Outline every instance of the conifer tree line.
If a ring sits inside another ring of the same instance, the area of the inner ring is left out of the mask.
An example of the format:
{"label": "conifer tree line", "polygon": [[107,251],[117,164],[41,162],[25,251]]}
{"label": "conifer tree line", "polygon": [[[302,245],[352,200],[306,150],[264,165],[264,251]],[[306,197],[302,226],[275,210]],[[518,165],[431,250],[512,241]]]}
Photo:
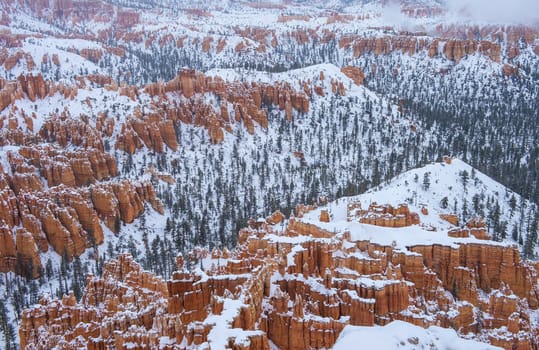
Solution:
{"label": "conifer tree line", "polygon": [[[539,136],[536,131],[539,127],[539,59],[532,54],[524,53],[512,62],[520,68],[519,76],[506,77],[499,71],[491,72],[492,62],[486,57],[475,58],[465,57],[458,63],[447,61],[447,66],[440,68],[437,60],[429,59],[423,51],[411,57],[398,51],[387,55],[362,54],[359,58],[353,58],[352,53],[338,50],[338,41],[334,39],[324,43],[314,41],[300,45],[292,38],[282,37],[276,49],[263,55],[255,52],[243,54],[232,60],[228,59],[229,55],[238,56],[231,51],[218,56],[211,52],[203,53],[199,44],[176,47],[175,43],[167,43],[162,46],[155,42],[147,50],[142,50],[131,44],[126,44],[126,56],[122,58],[107,55],[98,63],[102,68],[110,69],[109,74],[117,80],[139,85],[155,81],[172,79],[183,66],[205,71],[216,67],[242,69],[246,74],[250,71],[279,72],[320,63],[333,63],[340,67],[344,63],[362,67],[366,74],[365,85],[381,94],[395,96],[404,101],[405,116],[417,121],[423,130],[435,134],[440,143],[435,149],[429,150],[427,159],[434,160],[446,154],[458,157],[522,195],[537,203],[539,199]],[[121,44],[112,36],[108,39],[112,45]],[[126,77],[120,74],[127,71],[131,74]]]}

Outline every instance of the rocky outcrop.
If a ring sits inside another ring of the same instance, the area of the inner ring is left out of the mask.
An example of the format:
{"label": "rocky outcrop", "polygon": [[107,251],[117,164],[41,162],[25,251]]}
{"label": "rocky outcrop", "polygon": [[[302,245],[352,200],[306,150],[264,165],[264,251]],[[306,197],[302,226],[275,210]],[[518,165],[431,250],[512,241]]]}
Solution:
{"label": "rocky outcrop", "polygon": [[330,222],[330,215],[328,211],[326,210],[322,210],[320,214],[319,219],[322,222]]}
{"label": "rocky outcrop", "polygon": [[513,247],[502,247],[493,245],[467,244],[456,249],[440,246],[420,246],[411,248],[412,251],[420,253],[425,259],[426,265],[438,274],[445,287],[451,289],[454,279],[454,268],[460,266],[470,269],[475,272],[473,276],[478,287],[488,292],[494,289],[501,289],[502,283],[518,296],[526,299],[532,308],[538,308],[538,291],[533,281],[537,278],[536,272],[533,267],[522,262],[518,251]]}
{"label": "rocky outcrop", "polygon": [[71,117],[68,112],[64,111],[59,115],[54,115],[45,120],[42,127],[39,132],[39,136],[48,142],[55,142],[64,147],[70,144],[87,149],[95,148],[101,151],[104,151],[103,141],[101,132],[88,123],[81,119],[76,119]]}
{"label": "rocky outcrop", "polygon": [[418,214],[411,212],[406,204],[402,204],[395,208],[390,205],[379,205],[375,203],[370,204],[368,210],[361,210],[361,203],[352,203],[348,205],[347,211],[348,209],[347,217],[349,221],[356,220],[362,223],[385,227],[402,227],[420,224],[420,222]]}
{"label": "rocky outcrop", "polygon": [[[217,342],[216,333],[225,345],[235,348],[242,338],[242,349],[268,349],[269,341],[282,349],[331,348],[342,330],[348,324],[365,326],[384,325],[394,320],[401,320],[425,327],[433,325],[452,328],[468,336],[474,334],[481,339],[508,349],[529,347],[537,342],[538,334],[530,322],[531,309],[539,307],[536,267],[521,261],[517,248],[469,242],[448,246],[438,244],[410,246],[405,250],[366,241],[353,241],[349,232],[331,232],[299,219],[290,219],[285,229],[279,229],[284,217],[277,211],[267,219],[250,222],[250,227],[240,231],[238,249],[232,252],[216,250],[196,249],[184,257],[177,257],[178,269],[166,283],[160,278],[144,271],[126,254],[104,265],[103,278],[89,277],[82,301],[78,304],[70,297],[59,300],[43,300],[41,304],[24,312],[20,328],[21,344],[47,348],[63,341],[87,348],[99,348],[106,344],[117,346],[131,342],[135,348],[156,347],[160,338],[166,337],[171,344],[186,346],[199,346],[208,341]],[[373,206],[377,210],[404,216],[408,210],[402,206],[397,208]],[[361,206],[353,201],[348,207],[349,217],[354,219]],[[466,229],[481,228],[482,220],[475,220],[467,224]],[[6,255],[13,246],[8,237],[0,231],[0,238],[6,240]],[[184,267],[201,264],[201,268],[191,272]],[[9,264],[11,260],[5,258],[3,264]]]}
{"label": "rocky outcrop", "polygon": [[[397,51],[401,51],[410,55],[414,55],[420,51],[426,50],[430,58],[443,54],[446,58],[457,62],[467,55],[479,53],[489,58],[495,62],[500,62],[501,58],[501,46],[497,43],[488,40],[460,39],[454,39],[455,37],[446,40],[441,38],[429,39],[419,38],[412,35],[400,35],[396,36],[388,36],[372,38],[368,38],[351,36],[344,36],[339,39],[339,48],[351,49],[355,58],[365,54],[386,55],[392,52]],[[440,52],[440,45],[443,46]]]}
{"label": "rocky outcrop", "polygon": [[26,146],[20,147],[18,151],[7,151],[7,158],[10,169],[0,169],[0,224],[3,228],[2,237],[4,248],[0,252],[0,272],[12,271],[31,277],[38,277],[42,269],[40,257],[40,252],[47,252],[50,246],[57,253],[70,259],[81,254],[87,249],[103,243],[104,237],[100,219],[114,232],[118,232],[122,222],[130,223],[144,211],[144,202],[150,203],[152,207],[160,213],[164,212],[162,203],[157,199],[155,191],[149,182],[136,184],[126,181],[102,182],[117,175],[116,164],[113,157],[94,148],[70,151],[49,145],[30,147]]}
{"label": "rocky outcrop", "polygon": [[[306,95],[296,91],[287,83],[277,83],[273,85],[258,83],[226,82],[218,77],[208,77],[193,70],[182,70],[173,80],[163,83],[148,84],[145,88],[145,92],[158,99],[155,106],[156,113],[147,116],[140,114],[130,119],[122,128],[122,132],[116,143],[116,148],[132,153],[143,144],[158,152],[162,152],[161,137],[170,148],[174,149],[178,146],[175,140],[174,125],[180,122],[201,126],[207,129],[209,133],[210,141],[215,144],[224,141],[224,131],[231,131],[231,124],[241,122],[247,129],[249,133],[254,134],[255,123],[263,128],[267,128],[268,124],[266,108],[272,106],[278,106],[280,110],[284,111],[287,119],[292,120],[294,110],[301,113],[307,112],[309,108],[309,102]],[[218,110],[200,97],[208,94],[215,96],[222,101]],[[180,94],[188,100],[175,98],[175,94]],[[204,39],[203,45],[209,45],[212,41]],[[152,129],[155,136],[152,139]],[[156,129],[160,131],[159,136]]]}
{"label": "rocky outcrop", "polygon": [[129,28],[135,26],[139,23],[140,17],[139,19],[140,16],[138,12],[126,10],[121,10],[123,11],[118,11],[116,15],[116,22],[119,28]]}
{"label": "rocky outcrop", "polygon": [[441,214],[439,215],[441,219],[446,221],[453,225],[454,226],[458,226],[459,224],[458,216],[455,214]]}
{"label": "rocky outcrop", "polygon": [[84,186],[94,183],[97,181],[107,180],[118,175],[117,166],[114,157],[95,148],[90,148],[84,151],[80,150],[76,151],[66,151],[50,146],[44,147],[21,147],[19,153],[28,162],[35,166],[46,180],[49,187],[56,186],[63,184],[69,187]]}
{"label": "rocky outcrop", "polygon": [[451,237],[460,238],[466,238],[472,236],[480,240],[490,240],[491,238],[487,230],[485,223],[481,217],[477,217],[472,219],[463,227],[454,228],[449,230],[447,234]]}
{"label": "rocky outcrop", "polygon": [[162,203],[157,198],[152,185],[148,183],[138,184],[134,184],[125,180],[120,182],[102,183],[89,188],[87,195],[91,197],[92,202],[98,215],[113,232],[118,233],[120,228],[119,225],[122,221],[126,223],[130,223],[144,212],[144,202],[146,201],[150,203],[154,209],[162,214],[164,212]]}
{"label": "rocky outcrop", "polygon": [[50,91],[55,89],[48,83],[47,84],[41,75],[34,76],[32,75],[28,75],[24,76],[22,75],[18,77],[18,82],[22,90],[28,97],[33,103],[37,98],[42,99],[48,95]]}
{"label": "rocky outcrop", "polygon": [[355,84],[359,85],[363,85],[364,75],[362,69],[358,67],[349,66],[341,68],[341,72],[354,81]]}
{"label": "rocky outcrop", "polygon": [[12,208],[12,216],[16,218],[15,222],[21,222],[30,235],[24,238],[33,241],[35,245],[43,251],[47,251],[47,241],[58,254],[65,254],[69,258],[83,253],[86,249],[103,243],[103,231],[99,222],[100,218],[113,232],[118,232],[121,222],[130,223],[144,211],[144,201],[148,201],[158,210],[162,211],[162,205],[156,197],[151,184],[144,184],[134,185],[126,181],[121,182],[103,183],[87,188],[82,188],[75,191],[62,186],[55,187],[46,192],[23,193],[14,199],[18,202],[17,208]]}
{"label": "rocky outcrop", "polygon": [[203,52],[209,52],[209,51],[211,47],[211,43],[213,42],[213,38],[211,37],[206,37],[202,42],[201,48]]}
{"label": "rocky outcrop", "polygon": [[413,37],[402,36],[370,38],[344,36],[339,41],[339,47],[347,49],[350,48],[353,50],[353,54],[356,58],[362,55],[370,53],[377,55],[387,55],[393,50],[398,51],[397,50],[405,52],[412,55],[421,50],[425,49],[429,45],[427,40],[420,39]]}
{"label": "rocky outcrop", "polygon": [[504,64],[502,67],[502,72],[504,76],[509,76],[507,77],[518,75],[519,71],[519,68],[515,66],[507,64]]}
{"label": "rocky outcrop", "polygon": [[81,49],[79,53],[82,57],[94,63],[98,63],[101,59],[103,56],[103,51],[100,49]]}
{"label": "rocky outcrop", "polygon": [[72,98],[77,95],[78,86],[68,86],[61,83],[57,84],[51,81],[45,81],[41,74],[35,75],[28,74],[24,75],[20,75],[15,81],[4,81],[0,86],[0,112],[15,101],[24,97],[27,97],[30,101],[34,102],[38,99],[42,99],[48,96],[52,96],[56,93],[60,93],[65,98]]}
{"label": "rocky outcrop", "polygon": [[141,115],[140,111],[136,115],[127,119],[126,123],[122,125],[122,131],[117,138],[115,147],[132,154],[144,145],[148,148],[160,153],[164,151],[164,144],[173,150],[177,150],[179,146],[173,120],[164,118],[162,114]]}
{"label": "rocky outcrop", "polygon": [[6,226],[2,226],[0,229],[0,271],[5,272],[14,271],[16,267],[17,253],[15,242],[11,230]]}
{"label": "rocky outcrop", "polygon": [[265,220],[271,225],[276,225],[281,223],[285,218],[285,217],[280,211],[276,211],[269,217]]}
{"label": "rocky outcrop", "polygon": [[[150,334],[143,336],[137,333],[146,333],[151,327],[156,315],[156,310],[162,306],[163,300],[167,295],[166,284],[158,278],[142,270],[138,264],[134,263],[131,257],[123,255],[117,259],[107,262],[103,268],[103,278],[88,276],[86,289],[82,299],[82,304],[78,304],[73,294],[66,296],[60,300],[43,299],[33,308],[24,311],[19,331],[21,349],[32,343],[38,344],[40,349],[51,348],[64,341],[80,342],[84,339],[84,345],[93,349],[100,349],[108,343],[117,348],[123,348],[124,344],[131,342],[135,344],[146,341],[154,347],[160,344],[156,334]],[[57,330],[54,334],[37,332],[33,331],[39,327],[48,330],[53,328]],[[121,314],[121,319],[109,319],[106,314]],[[115,335],[118,331],[123,335],[119,337]],[[100,309],[100,305],[108,311]]]}

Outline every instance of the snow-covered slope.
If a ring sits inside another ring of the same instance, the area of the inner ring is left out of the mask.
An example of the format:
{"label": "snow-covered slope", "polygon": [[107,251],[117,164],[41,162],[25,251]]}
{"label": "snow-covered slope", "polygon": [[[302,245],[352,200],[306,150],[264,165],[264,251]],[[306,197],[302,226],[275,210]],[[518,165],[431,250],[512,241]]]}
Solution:
{"label": "snow-covered slope", "polygon": [[[318,221],[321,210],[328,210],[332,219],[330,223],[325,224],[328,229],[338,230],[349,229],[356,239],[366,239],[388,245],[395,241],[401,247],[423,243],[428,244],[439,243],[448,244],[462,240],[462,238],[452,238],[447,235],[449,229],[456,227],[440,217],[440,215],[457,214],[461,226],[476,216],[484,218],[490,235],[497,241],[507,244],[524,244],[525,257],[533,258],[536,253],[535,246],[522,232],[530,232],[537,214],[537,206],[458,159],[452,159],[449,165],[447,162],[435,163],[406,172],[387,182],[358,196],[342,198],[305,215],[304,220]],[[374,203],[382,205],[388,204],[396,207],[401,204],[406,204],[412,212],[419,213],[420,227],[387,228],[371,226],[347,221],[347,205],[351,203],[361,203],[361,207],[365,209]],[[476,240],[472,237],[463,240]]]}
{"label": "snow-covered slope", "polygon": [[337,350],[348,350],[360,347],[363,348],[381,350],[393,350],[397,349],[416,350],[422,349],[439,350],[489,350],[502,349],[497,347],[475,341],[459,338],[454,330],[437,327],[433,326],[426,329],[401,321],[394,321],[387,325],[382,327],[372,327],[346,326],[332,349]]}
{"label": "snow-covered slope", "polygon": [[[382,1],[231,1],[118,0],[81,2],[36,0],[0,2],[0,82],[2,110],[0,114],[0,161],[6,173],[13,175],[6,156],[29,140],[6,136],[9,132],[34,138],[55,114],[67,115],[55,128],[72,120],[96,127],[106,119],[110,134],[102,133],[102,148],[116,160],[120,177],[132,180],[153,178],[144,172],[151,166],[173,179],[169,182],[153,179],[158,194],[165,204],[165,216],[150,210],[131,224],[123,225],[118,236],[106,230],[106,243],[98,248],[99,256],[112,256],[129,249],[149,269],[168,277],[176,254],[197,245],[214,246],[234,245],[238,230],[252,217],[265,216],[277,209],[289,214],[296,204],[317,202],[320,197],[336,198],[370,191],[359,197],[341,199],[328,206],[334,219],[327,227],[350,228],[354,237],[404,246],[420,242],[441,242],[447,244],[476,238],[451,238],[446,235],[452,226],[438,216],[454,212],[463,224],[476,215],[484,216],[490,235],[502,245],[518,244],[525,257],[536,258],[538,185],[539,33],[537,25],[507,25],[505,21],[478,22],[442,11],[444,1],[426,0],[401,1],[401,6],[384,6]],[[166,94],[169,104],[161,104],[165,95],[153,96],[144,91],[144,84],[173,79],[184,66],[235,84],[284,84],[309,95],[309,110],[285,119],[284,106],[263,104],[261,108],[267,115],[267,127],[255,123],[251,131],[238,114],[233,103],[225,101],[230,119],[221,144],[214,145],[206,127],[175,121],[173,132],[180,147],[157,152],[144,144],[131,155],[115,145],[124,132],[128,120],[163,114],[177,104],[186,103],[192,112],[197,101],[204,101],[211,111],[219,111],[222,95],[210,92],[187,98],[180,91]],[[366,210],[371,202],[398,204],[405,203],[420,216],[421,226],[391,230],[346,222],[346,202],[359,201]],[[10,87],[21,84],[20,76],[32,73],[66,86],[80,85],[75,94],[56,93],[37,100],[25,95],[13,96]],[[455,158],[452,164],[434,164],[402,174],[409,169],[439,160],[447,153],[461,158],[512,189],[512,191]],[[340,70],[348,66],[361,69],[362,85],[357,85]],[[149,264],[149,260],[166,249],[167,258],[160,264]],[[39,289],[54,293],[57,283],[40,281]],[[93,80],[107,80],[111,84],[92,83],[81,75],[103,74]],[[81,257],[88,272],[93,270],[89,252]],[[50,250],[42,259],[60,262],[59,255]],[[68,141],[64,148],[80,152],[85,147]],[[305,216],[304,220],[317,220],[321,209]],[[335,92],[341,83],[345,93]],[[47,142],[58,143],[52,136]]]}

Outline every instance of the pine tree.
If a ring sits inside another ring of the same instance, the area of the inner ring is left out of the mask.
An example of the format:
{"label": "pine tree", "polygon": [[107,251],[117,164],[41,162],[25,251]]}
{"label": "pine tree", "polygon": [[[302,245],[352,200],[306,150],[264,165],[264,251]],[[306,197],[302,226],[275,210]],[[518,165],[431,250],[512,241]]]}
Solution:
{"label": "pine tree", "polygon": [[423,181],[422,186],[424,191],[428,191],[430,187],[431,182],[430,179],[430,172],[425,172],[423,177]]}
{"label": "pine tree", "polygon": [[441,201],[440,204],[441,208],[446,209],[448,208],[448,197],[446,196],[444,196]]}
{"label": "pine tree", "polygon": [[73,262],[71,286],[71,290],[73,290],[73,292],[77,300],[80,300],[82,297],[82,288],[83,290],[85,276],[82,270],[82,267],[80,259],[77,255]]}
{"label": "pine tree", "polygon": [[467,191],[467,186],[469,179],[469,173],[465,170],[464,170],[460,172],[460,175],[461,179],[465,192]]}
{"label": "pine tree", "polygon": [[523,256],[527,259],[533,259],[535,255],[534,252],[535,247],[537,242],[537,232],[528,232],[528,233],[525,240],[523,248]]}
{"label": "pine tree", "polygon": [[518,242],[519,234],[518,229],[518,225],[515,224],[513,227],[512,233],[511,235],[513,240],[517,242]]}
{"label": "pine tree", "polygon": [[12,323],[9,319],[9,314],[4,302],[0,299],[0,330],[4,336],[4,350],[13,350],[17,349],[15,342],[16,336],[14,328]]}

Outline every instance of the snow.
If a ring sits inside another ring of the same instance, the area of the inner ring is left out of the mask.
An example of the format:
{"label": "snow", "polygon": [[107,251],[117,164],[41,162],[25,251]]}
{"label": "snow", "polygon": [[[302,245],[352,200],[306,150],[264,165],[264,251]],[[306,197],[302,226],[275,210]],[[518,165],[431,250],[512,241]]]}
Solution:
{"label": "snow", "polygon": [[291,251],[287,256],[287,266],[295,266],[294,256],[298,253],[302,251],[307,250],[298,244],[293,247]]}
{"label": "snow", "polygon": [[[308,223],[313,223],[322,228],[336,233],[349,232],[352,241],[366,240],[385,245],[391,245],[403,250],[410,246],[439,244],[456,247],[463,243],[477,243],[499,245],[511,245],[517,243],[508,237],[502,242],[479,240],[472,236],[468,238],[450,238],[447,233],[453,226],[440,218],[439,214],[459,213],[464,202],[471,208],[474,198],[493,198],[500,204],[502,219],[508,222],[508,231],[518,223],[519,216],[510,214],[513,212],[509,206],[509,198],[514,195],[517,203],[525,200],[497,182],[458,159],[453,159],[451,164],[441,163],[435,163],[401,174],[389,182],[358,196],[341,198],[306,214],[301,220]],[[347,221],[347,204],[360,201],[362,209],[367,209],[371,203],[375,203],[383,205],[388,204],[396,207],[402,203],[407,203],[411,212],[419,213],[421,224],[402,228],[390,228],[361,224],[357,220]],[[332,221],[328,223],[318,222],[321,210],[329,210],[332,216]],[[430,182],[429,189],[424,189],[423,181],[425,173],[429,174]],[[462,175],[466,171],[469,178],[466,187],[463,183]],[[442,208],[441,200],[447,198],[449,208]],[[427,216],[420,213],[423,206],[429,210]],[[457,202],[457,210],[452,210]]]}
{"label": "snow", "polygon": [[0,146],[0,165],[4,172],[10,175],[11,175],[11,167],[8,160],[8,152],[18,153],[18,152],[20,148],[19,146],[10,145],[6,145],[4,146]]}
{"label": "snow", "polygon": [[346,350],[358,348],[361,343],[361,348],[383,350],[405,349],[409,350],[424,349],[451,350],[494,350],[499,348],[483,343],[459,338],[454,330],[432,326],[426,329],[401,321],[394,321],[383,327],[377,326],[373,327],[351,326],[349,325],[344,328],[333,348],[335,350]]}
{"label": "snow", "polygon": [[257,335],[261,333],[261,331],[251,331],[238,328],[232,328],[232,323],[235,317],[239,315],[241,308],[246,305],[240,300],[227,298],[221,299],[224,303],[222,314],[218,315],[211,314],[205,319],[204,324],[214,325],[213,326],[207,337],[208,341],[207,344],[200,344],[202,349],[207,345],[209,348],[217,350],[228,348],[228,339],[235,338],[235,343],[240,344],[249,345],[249,341],[248,337],[252,335]]}
{"label": "snow", "polygon": [[[318,223],[319,208],[303,218],[339,235],[349,230],[352,241],[367,239],[381,244],[392,245],[404,251],[411,245],[436,243],[453,246],[466,242],[486,242],[473,239],[457,239],[446,236],[450,225],[439,219],[438,214],[453,211],[453,202],[458,201],[457,213],[461,213],[464,200],[470,207],[475,196],[494,199],[500,203],[502,219],[508,222],[508,233],[522,221],[519,210],[532,204],[476,171],[477,184],[463,188],[459,173],[465,170],[471,175],[472,169],[462,161],[454,160],[452,165],[434,164],[402,175],[378,188],[358,197],[345,198],[327,205],[334,220],[328,224]],[[292,4],[283,11],[279,9],[257,10],[243,7],[234,2],[201,4],[209,7],[222,6],[209,18],[198,18],[159,10],[146,12],[142,15],[143,23],[134,28],[158,37],[170,33],[176,38],[188,34],[188,40],[214,36],[213,46],[219,38],[227,39],[227,47],[219,54],[201,55],[201,67],[215,67],[230,60],[229,50],[243,40],[252,44],[243,57],[258,57],[254,50],[258,44],[237,34],[235,29],[252,26],[274,30],[285,53],[293,53],[297,46],[293,39],[286,41],[282,34],[299,29],[312,29],[319,33],[325,29],[344,35],[351,34],[369,37],[384,36],[387,32],[372,28],[396,21],[377,2],[351,4],[347,1],[332,0],[328,2],[315,1],[308,7]],[[134,74],[141,69],[136,57],[129,57],[122,67],[113,58],[106,70],[74,53],[70,49],[103,49],[105,44],[90,40],[51,37],[51,33],[64,33],[62,29],[20,12],[13,15],[11,26],[7,30],[21,34],[50,33],[43,36],[24,39],[22,48],[8,49],[10,54],[22,49],[32,56],[37,65],[32,73],[39,73],[42,56],[56,54],[62,59],[58,74],[63,81],[69,81],[82,70],[114,75],[120,70],[129,68]],[[211,69],[205,74],[231,80],[271,82],[284,81],[299,89],[299,81],[311,80],[329,92],[331,78],[343,82],[347,90],[347,97],[337,100],[337,105],[352,104],[351,112],[360,115],[365,112],[360,106],[367,96],[378,106],[389,102],[363,86],[357,86],[339,70],[338,64],[346,63],[364,67],[368,57],[353,58],[349,51],[339,48],[333,64],[325,63],[279,73],[268,73],[239,69]],[[224,155],[225,183],[231,168],[231,154],[234,143],[241,138],[238,158],[246,162],[247,169],[251,168],[254,154],[263,144],[275,149],[275,140],[280,131],[271,122],[267,131],[256,125],[256,136],[245,135],[243,126],[234,125],[234,134],[226,134],[220,149],[208,145],[206,131],[190,126],[183,126],[179,136],[182,141],[181,150],[176,153],[168,152],[167,156],[178,157],[186,169],[206,169],[201,189],[206,190],[217,175],[200,158],[200,154]],[[84,113],[92,118],[101,111],[118,109],[113,139],[118,135],[123,120],[134,111],[137,103],[101,88],[79,89],[79,94],[72,102],[57,95],[32,103],[23,99],[14,103],[20,126],[24,125],[20,111],[36,111],[37,117],[34,121],[34,132],[38,132],[48,116],[57,109],[69,111],[75,118]],[[411,72],[435,72],[448,68],[462,86],[470,86],[461,79],[465,73],[472,72],[477,81],[488,81],[498,74],[502,65],[480,55],[469,55],[456,64],[441,57],[426,60],[426,52],[421,52],[412,57],[395,53],[402,68],[399,79],[409,81]],[[419,215],[424,226],[390,229],[346,221],[346,203],[358,200],[365,209],[372,202],[397,204],[406,202],[412,211],[419,212],[424,205],[430,210],[428,215]],[[325,129],[330,125],[323,120],[314,122],[315,111],[326,110],[331,99],[314,97],[311,103],[313,112],[295,120],[296,133],[285,134],[291,139],[277,152],[271,153],[269,168],[274,169],[284,163],[293,146],[305,150],[306,163],[312,167],[319,159],[307,149],[313,142],[299,141],[298,136],[312,128]],[[132,236],[138,248],[144,247],[140,235],[141,218],[132,224],[123,226],[120,235],[115,235],[104,226],[106,241],[119,246]],[[455,17],[444,18],[407,19],[407,25],[435,34],[434,28],[441,22],[473,24],[480,22]],[[149,240],[162,235],[169,212],[162,216],[150,209],[145,215]],[[326,24],[328,9],[356,15],[369,14],[369,20],[354,20],[345,25],[341,23]],[[287,258],[289,265],[307,237],[284,237],[276,234],[268,237],[271,242],[298,244]],[[254,215],[264,215],[264,186],[258,186],[259,177],[253,176],[256,198],[252,211]],[[141,151],[132,156],[136,171],[124,176],[136,179],[146,162],[144,158],[150,153]],[[278,23],[279,15],[284,14],[304,13],[313,17],[309,20]],[[14,69],[7,73],[1,65],[0,76],[12,78],[28,71],[23,58]],[[340,180],[349,170],[350,159],[356,154],[344,154],[342,163],[334,170]],[[6,172],[11,171],[6,157],[7,151],[18,151],[15,146],[0,147],[0,163]],[[207,259],[202,262],[203,268],[226,265],[227,259]],[[374,113],[376,123],[383,114],[397,116],[396,106],[392,105],[387,111],[381,108]],[[229,333],[244,336],[224,327],[216,336],[219,346]],[[177,178],[180,184],[192,184],[193,176],[181,171]],[[307,187],[305,183],[297,182],[297,186],[289,192],[294,199]],[[129,45],[131,49],[149,53],[158,40],[147,49],[143,43]],[[109,23],[88,23],[92,32],[108,28]],[[45,263],[50,257],[59,266],[59,256],[51,250],[41,258]],[[515,61],[536,57],[531,48],[527,48]],[[431,184],[428,191],[422,188],[423,173],[430,173]],[[222,317],[228,320],[239,305],[232,303],[226,307],[230,313]],[[513,194],[519,204],[514,211],[509,208],[508,201]],[[151,105],[149,96],[140,94],[140,105]],[[381,143],[381,134],[369,134],[370,142]],[[449,208],[441,209],[440,200],[448,198]],[[487,242],[491,244],[515,244],[510,237],[501,243]],[[343,108],[336,108],[329,113],[333,119]],[[91,108],[83,102],[88,97],[93,98]],[[366,120],[359,119],[363,129],[369,129]],[[106,244],[98,248],[102,257],[106,252]],[[326,74],[326,81],[319,81],[320,70]],[[269,45],[267,59],[276,53]],[[58,285],[53,282],[49,287],[51,295]],[[296,160],[292,159],[292,168],[301,168]],[[444,40],[439,42],[439,53],[443,52]],[[8,116],[13,110],[0,113],[0,117]],[[525,156],[520,159],[522,165],[529,163]],[[437,232],[427,231],[428,226],[437,228]],[[120,153],[118,166],[126,156]],[[331,140],[326,138],[319,142],[324,145]],[[186,51],[192,51],[193,45],[187,44]],[[203,208],[194,206],[194,211],[201,212]],[[176,3],[192,5],[188,0]],[[425,146],[430,141],[428,135],[424,139]],[[236,197],[242,198],[243,192],[239,190]],[[399,142],[406,142],[406,137],[399,137]],[[89,261],[89,252],[82,258]],[[539,324],[539,315],[532,321]],[[418,182],[413,181],[416,174],[419,178]],[[343,130],[342,135],[346,136],[348,130]],[[327,193],[335,193],[332,187]],[[212,199],[219,196],[213,192]]]}

